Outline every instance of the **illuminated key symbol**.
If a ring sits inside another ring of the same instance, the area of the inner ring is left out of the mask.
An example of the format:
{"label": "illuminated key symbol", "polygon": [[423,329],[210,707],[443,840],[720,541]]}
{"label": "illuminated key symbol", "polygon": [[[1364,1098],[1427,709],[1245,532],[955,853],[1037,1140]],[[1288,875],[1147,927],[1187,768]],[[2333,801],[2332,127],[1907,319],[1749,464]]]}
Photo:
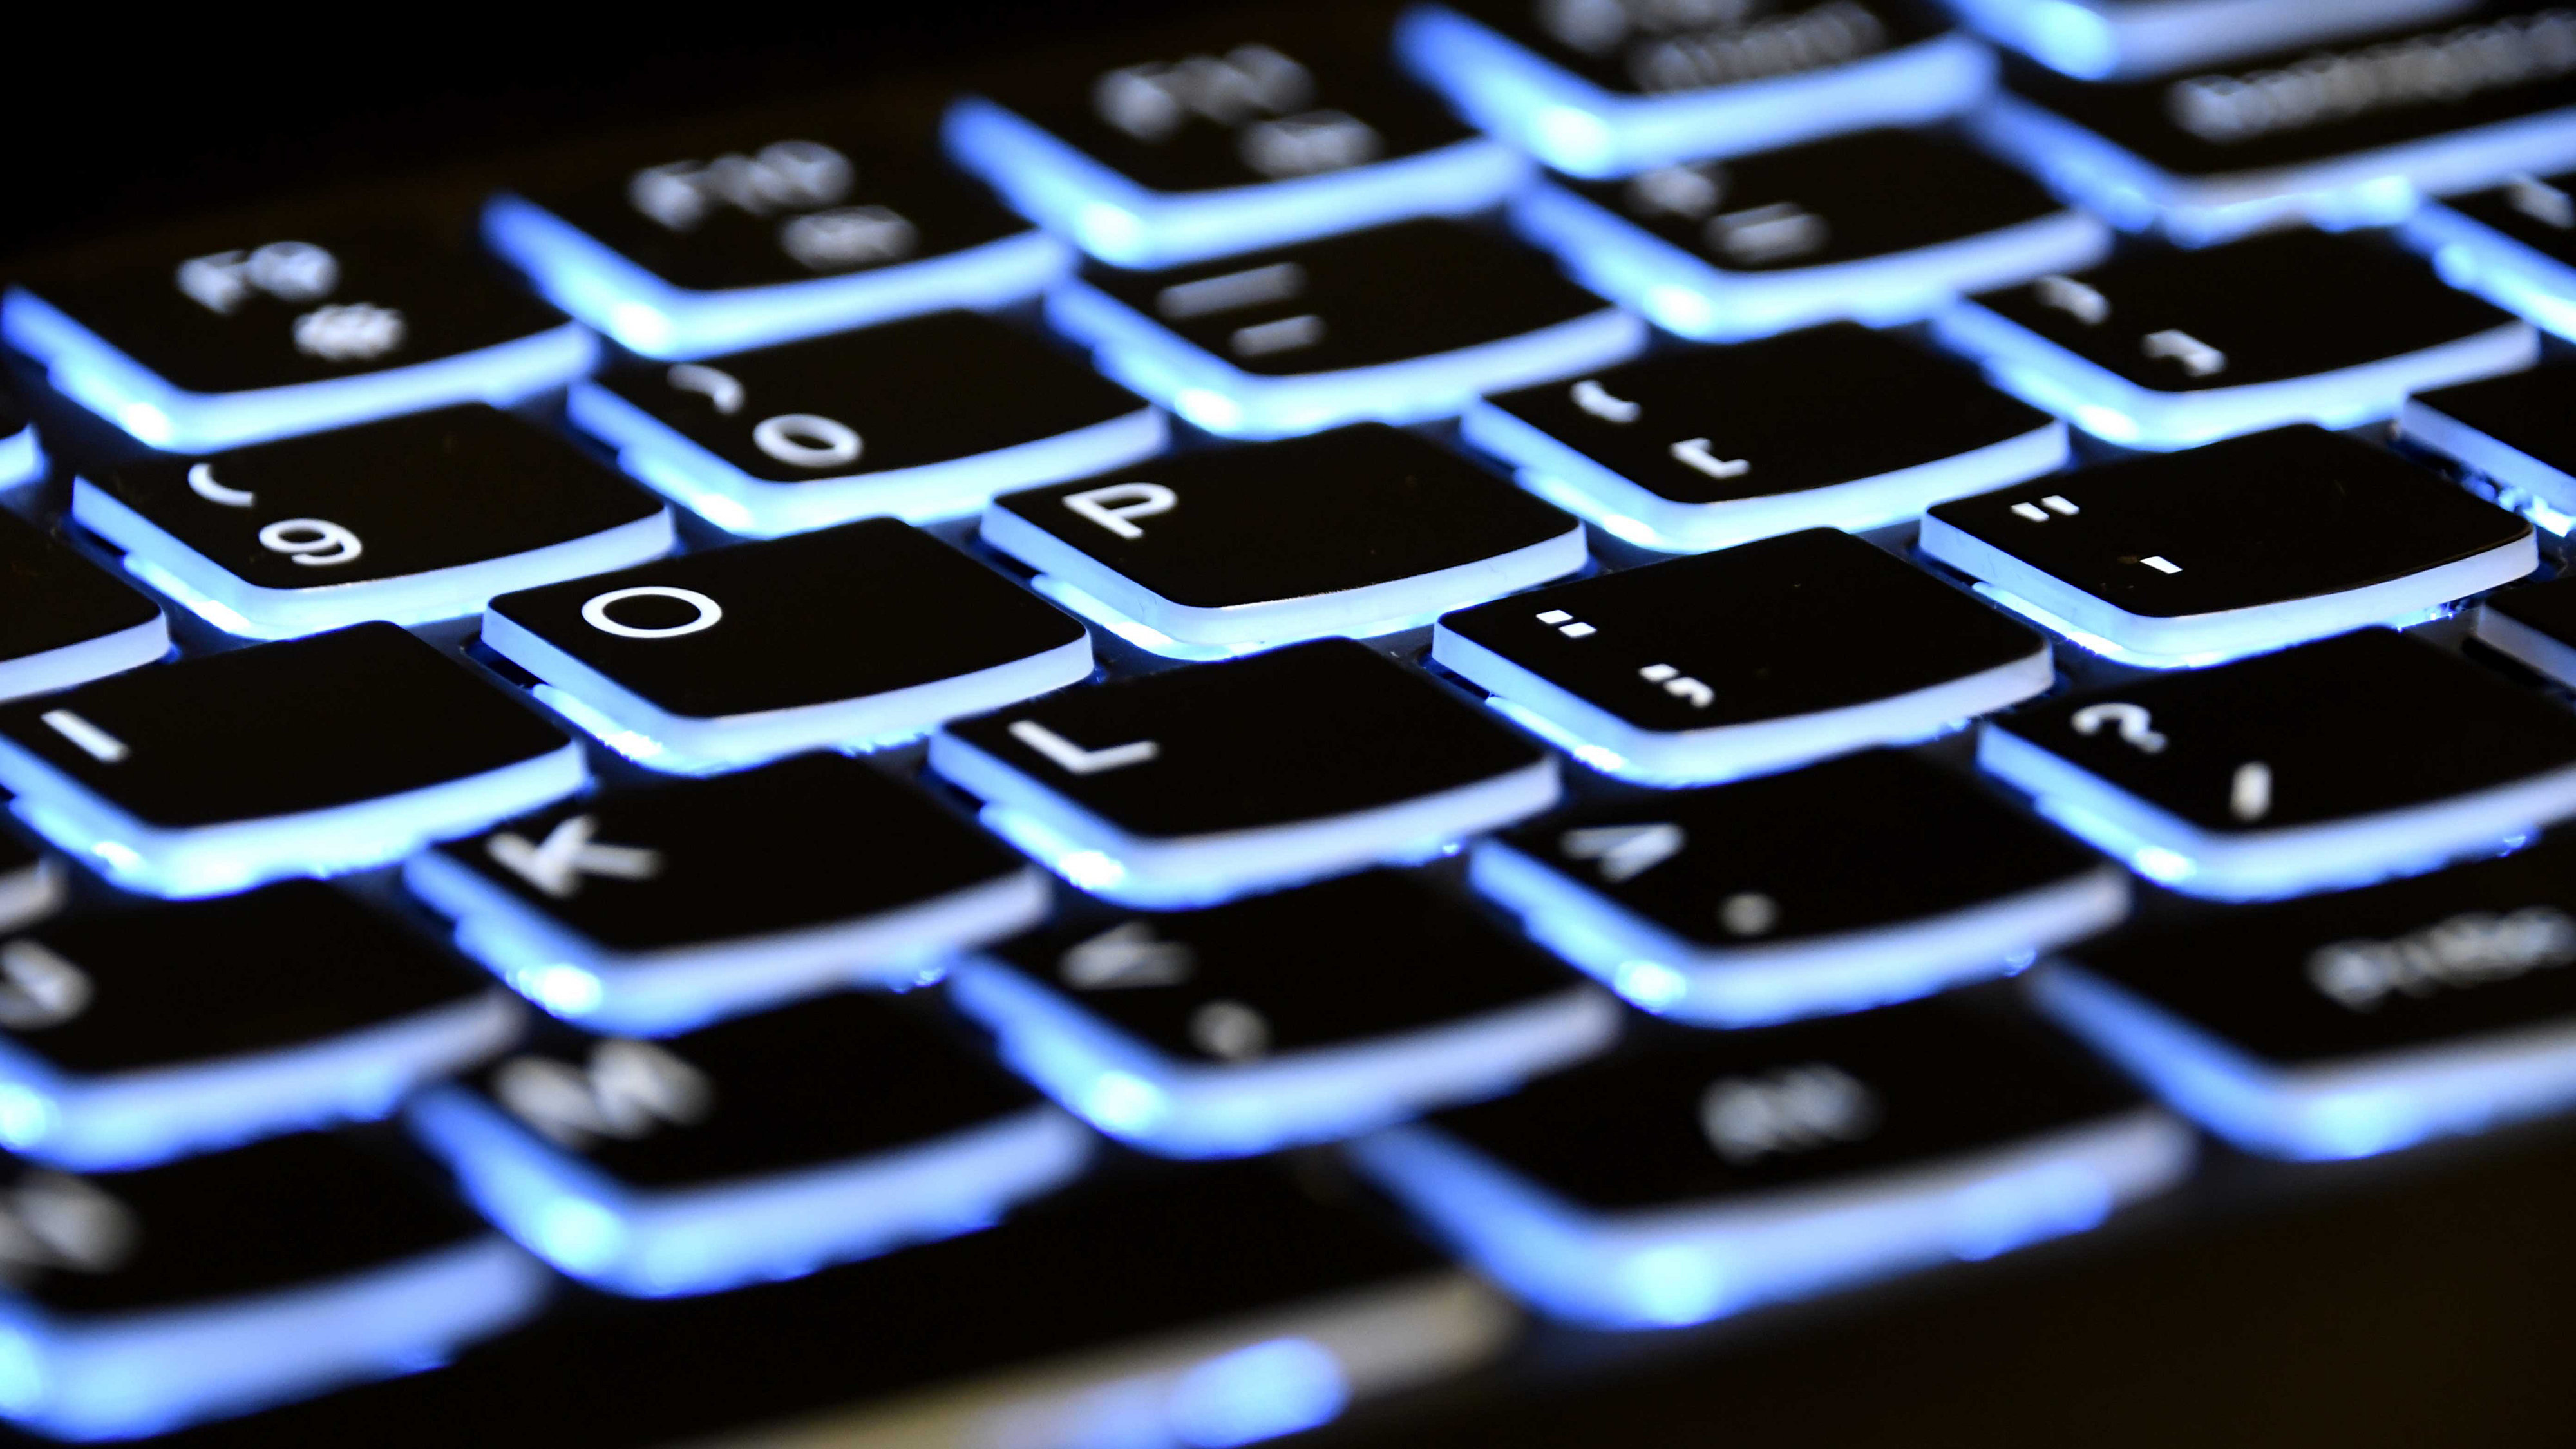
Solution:
{"label": "illuminated key symbol", "polygon": [[2576,229],[2576,201],[2566,191],[2532,176],[2524,175],[2510,179],[2508,193],[2508,203],[2525,215],[2561,230]]}
{"label": "illuminated key symbol", "polygon": [[2159,555],[2151,555],[2140,558],[2138,562],[2164,575],[2174,575],[2183,571],[2180,566]]}
{"label": "illuminated key symbol", "polygon": [[1695,438],[1673,444],[1669,451],[1674,459],[1714,479],[1728,480],[1750,473],[1752,466],[1749,461],[1720,459],[1712,452],[1710,439]]}
{"label": "illuminated key symbol", "polygon": [[38,1030],[68,1022],[80,1015],[95,996],[91,979],[77,966],[37,941],[21,938],[0,946],[0,1025],[16,1030]]}
{"label": "illuminated key symbol", "polygon": [[1657,663],[1639,669],[1639,676],[1649,682],[1662,685],[1666,693],[1689,702],[1696,709],[1705,709],[1714,702],[1714,691],[1703,682],[1691,677],[1681,675],[1677,669],[1669,664]]}
{"label": "illuminated key symbol", "polygon": [[1066,984],[1084,992],[1178,985],[1191,979],[1196,965],[1195,951],[1187,944],[1159,939],[1151,923],[1134,920],[1084,940],[1067,950],[1059,960],[1059,976]]}
{"label": "illuminated key symbol", "polygon": [[2111,306],[2104,294],[2090,286],[2061,275],[2050,275],[2033,282],[2034,291],[2042,305],[2064,312],[2087,326],[2099,325],[2111,315]]}
{"label": "illuminated key symbol", "polygon": [[114,764],[127,758],[132,751],[126,743],[77,713],[67,709],[54,709],[40,716],[41,722],[101,763]]}
{"label": "illuminated key symbol", "polygon": [[744,404],[746,395],[743,385],[732,375],[716,368],[700,364],[685,363],[672,366],[666,373],[666,383],[675,390],[705,395],[719,414],[729,416],[738,412]]}
{"label": "illuminated key symbol", "polygon": [[1647,824],[1606,826],[1570,830],[1560,837],[1559,848],[1570,859],[1595,861],[1601,878],[1608,883],[1623,883],[1645,873],[1678,854],[1687,845],[1687,834],[1681,826],[1667,822]]}
{"label": "illuminated key symbol", "polygon": [[1273,1038],[1270,1025],[1258,1011],[1239,1001],[1221,1000],[1200,1008],[1189,1021],[1188,1032],[1193,1043],[1212,1056],[1227,1061],[1250,1061],[1265,1055]]}
{"label": "illuminated key symbol", "polygon": [[2213,376],[2226,370],[2229,360],[2224,353],[2185,332],[2169,329],[2150,334],[2142,339],[2142,350],[2148,358],[2170,359],[2179,363],[2188,376],[2198,378]]}
{"label": "illuminated key symbol", "polygon": [[1090,775],[1147,763],[1158,757],[1159,747],[1155,740],[1139,740],[1097,750],[1086,749],[1030,719],[1011,722],[1007,732],[1072,775]]}
{"label": "illuminated key symbol", "polygon": [[229,488],[216,481],[211,464],[201,462],[192,466],[187,476],[187,482],[192,492],[209,501],[226,507],[245,508],[252,506],[257,500],[253,492]]}
{"label": "illuminated key symbol", "polygon": [[1624,425],[1635,422],[1642,415],[1642,406],[1636,402],[1615,397],[1594,379],[1585,379],[1572,385],[1570,392],[1571,400],[1586,413],[1612,423]]}
{"label": "illuminated key symbol", "polygon": [[586,874],[640,882],[658,876],[664,860],[659,852],[648,848],[593,843],[597,822],[587,814],[560,821],[541,844],[532,844],[517,833],[498,833],[486,844],[490,858],[516,873],[549,896],[560,899],[577,895]]}
{"label": "illuminated key symbol", "polygon": [[2033,522],[2046,523],[2052,514],[2059,516],[2077,516],[2081,511],[2079,507],[2060,495],[2047,495],[2034,504],[2026,501],[2015,503],[2010,510],[2016,515]]}
{"label": "illuminated key symbol", "polygon": [[1570,613],[1562,610],[1549,610],[1534,616],[1538,622],[1555,627],[1561,635],[1570,639],[1581,639],[1597,633],[1597,629],[1590,624],[1574,619]]}
{"label": "illuminated key symbol", "polygon": [[2096,735],[2106,725],[2114,725],[2123,741],[2145,753],[2154,754],[2162,752],[2168,743],[2167,738],[2152,728],[2152,715],[2146,708],[2130,703],[2102,703],[2084,707],[2072,716],[2070,723],[2078,734],[2089,737]]}
{"label": "illuminated key symbol", "polygon": [[2230,795],[2230,811],[2234,818],[2247,822],[2257,821],[2269,813],[2272,801],[2272,774],[2267,764],[2262,762],[2247,762],[2239,767],[2231,780]]}

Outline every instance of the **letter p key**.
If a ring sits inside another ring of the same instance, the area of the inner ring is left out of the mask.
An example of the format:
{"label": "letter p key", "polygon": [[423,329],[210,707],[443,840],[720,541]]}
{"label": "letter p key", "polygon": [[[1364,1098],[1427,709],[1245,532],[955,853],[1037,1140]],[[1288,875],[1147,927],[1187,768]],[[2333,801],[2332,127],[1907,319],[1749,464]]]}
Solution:
{"label": "letter p key", "polygon": [[1130,520],[1166,513],[1177,505],[1177,495],[1167,486],[1143,482],[1130,482],[1092,489],[1068,495],[1062,501],[1065,507],[1125,540],[1141,539],[1145,533]]}

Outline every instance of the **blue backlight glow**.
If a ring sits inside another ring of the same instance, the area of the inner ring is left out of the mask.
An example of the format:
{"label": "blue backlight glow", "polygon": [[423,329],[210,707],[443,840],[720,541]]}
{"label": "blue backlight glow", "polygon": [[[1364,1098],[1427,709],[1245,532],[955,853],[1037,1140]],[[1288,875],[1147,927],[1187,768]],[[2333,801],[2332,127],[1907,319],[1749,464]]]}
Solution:
{"label": "blue backlight glow", "polygon": [[2409,219],[2399,235],[2412,248],[2432,258],[2437,272],[2448,284],[2480,296],[2560,336],[2576,338],[2576,268],[2446,206],[2429,202]]}
{"label": "blue backlight glow", "polygon": [[1190,1367],[1171,1388],[1164,1411],[1176,1440],[1190,1449],[1226,1449],[1316,1427],[1339,1416],[1351,1394],[1337,1358],[1320,1346],[1304,1338],[1284,1337],[1249,1345]]}
{"label": "blue backlight glow", "polygon": [[171,650],[166,617],[157,614],[147,622],[80,642],[0,661],[0,700],[14,699],[68,688],[95,679],[158,661]]}
{"label": "blue backlight glow", "polygon": [[0,488],[10,487],[40,478],[47,472],[48,463],[35,429],[31,426],[23,426],[16,432],[0,439]]}

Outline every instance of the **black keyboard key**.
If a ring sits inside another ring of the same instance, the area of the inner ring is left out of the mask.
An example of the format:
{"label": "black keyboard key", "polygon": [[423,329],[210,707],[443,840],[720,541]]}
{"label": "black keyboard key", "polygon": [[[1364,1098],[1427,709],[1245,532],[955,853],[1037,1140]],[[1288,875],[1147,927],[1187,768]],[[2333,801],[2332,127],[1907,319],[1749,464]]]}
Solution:
{"label": "black keyboard key", "polygon": [[466,1085],[434,1090],[410,1109],[413,1129],[456,1169],[467,1192],[503,1230],[562,1270],[609,1291],[652,1297],[723,1290],[988,1226],[1017,1201],[1054,1189],[1080,1171],[1097,1139],[1078,1123],[881,995],[835,995],[655,1043],[624,1038],[579,1039],[510,1056]]}
{"label": "black keyboard key", "polygon": [[46,693],[154,662],[170,650],[167,619],[145,596],[105,573],[62,542],[17,515],[0,508],[0,700]]}
{"label": "black keyboard key", "polygon": [[1529,933],[1645,1010],[1703,1026],[1755,1026],[1895,1002],[2026,967],[2038,953],[2116,925],[2129,910],[2126,874],[1949,772],[1905,752],[1874,750],[1769,778],[1591,808],[1478,843],[1471,867],[1478,888],[1522,915]]}
{"label": "black keyboard key", "polygon": [[947,308],[1001,306],[1030,296],[1065,271],[1071,252],[937,166],[851,132],[846,121],[824,116],[805,134],[718,135],[692,157],[628,149],[620,164],[590,157],[490,200],[482,220],[485,239],[554,303],[636,353],[666,359],[700,358]]}
{"label": "black keyboard key", "polygon": [[244,448],[198,460],[151,455],[87,470],[73,481],[72,517],[127,552],[127,568],[221,629],[257,638],[293,637],[375,619],[414,624],[478,612],[492,595],[621,567],[666,553],[674,537],[669,515],[656,502],[564,443],[492,408],[468,405]]}
{"label": "black keyboard key", "polygon": [[2337,39],[2386,27],[2431,20],[2475,9],[2478,0],[2342,0],[2327,6],[2307,0],[2244,0],[2218,8],[2164,0],[1950,0],[1951,8],[1988,37],[2019,50],[2067,76],[2095,80],[2148,77],[2286,47]]}
{"label": "black keyboard key", "polygon": [[1960,295],[2092,265],[2109,249],[2110,231],[2101,222],[2061,205],[2034,181],[1964,146],[1908,131],[1878,130],[1725,162],[1699,161],[1658,168],[1627,179],[1537,185],[1514,199],[1513,216],[1522,233],[1550,248],[1583,283],[1679,335],[1714,340],[1761,336],[1846,317],[1883,325],[1920,319]]}
{"label": "black keyboard key", "polygon": [[48,468],[47,459],[34,425],[5,382],[0,380],[0,489],[42,477]]}
{"label": "black keyboard key", "polygon": [[1097,1128],[1161,1154],[1188,1157],[1240,1155],[1357,1134],[1438,1106],[1491,1096],[1602,1049],[1617,1035],[1622,1013],[1612,1000],[1466,906],[1406,874],[1374,872],[1193,912],[1086,924],[1023,938],[959,968],[950,990],[956,1005],[994,1030],[1006,1061]]}
{"label": "black keyboard key", "polygon": [[306,1134],[139,1171],[82,1178],[30,1167],[11,1171],[0,1189],[0,1267],[7,1269],[11,1377],[0,1415],[53,1438],[135,1438],[365,1380],[411,1373],[527,1316],[550,1294],[550,1275],[431,1186],[429,1177],[329,1135]]}
{"label": "black keyboard key", "polygon": [[1149,457],[1163,448],[1169,431],[1162,414],[1055,349],[977,313],[944,312],[874,328],[695,363],[630,366],[574,387],[567,400],[571,420],[616,449],[625,470],[718,526],[743,535],[776,536],[878,515],[916,522],[973,512],[999,490],[1087,475]]}
{"label": "black keyboard key", "polygon": [[1583,568],[1588,552],[1581,524],[1427,441],[1382,425],[1367,425],[1256,448],[1192,453],[1147,468],[1002,496],[985,513],[980,530],[986,543],[1042,572],[1037,585],[1133,641],[1165,653],[1240,652],[1266,644],[1332,634],[1367,636],[1419,625],[1438,613],[1541,583]]}
{"label": "black keyboard key", "polygon": [[1461,418],[1465,439],[1514,465],[1524,486],[1579,513],[1625,541],[1672,552],[1697,552],[1811,527],[1870,528],[1911,518],[1933,503],[2057,470],[2070,455],[2065,424],[1985,386],[1963,367],[1848,322],[1737,346],[1664,352],[1573,381],[1523,389],[1475,402]]}
{"label": "black keyboard key", "polygon": [[1085,678],[1092,670],[1089,637],[1080,624],[923,532],[879,518],[796,537],[702,553],[494,599],[484,619],[483,642],[546,682],[539,695],[622,753],[658,769],[692,774],[737,767],[821,746],[861,745],[920,733],[945,719],[1042,693]]}
{"label": "black keyboard key", "polygon": [[85,1171],[132,1167],[290,1130],[388,1116],[408,1092],[502,1050],[519,1035],[525,1009],[417,936],[322,884],[298,880],[219,900],[52,922],[0,945],[0,1142],[21,1155]]}
{"label": "black keyboard key", "polygon": [[1478,394],[1603,367],[1636,351],[1646,340],[1646,326],[1569,283],[1542,257],[1456,221],[1417,220],[1216,262],[1133,273],[1095,264],[1048,296],[1049,320],[1091,348],[1100,369],[1203,429],[1230,436],[1281,437],[1367,420],[1402,423],[1454,414]]}
{"label": "black keyboard key", "polygon": [[397,859],[432,839],[469,832],[577,790],[588,775],[580,747],[557,728],[394,625],[375,622],[304,639],[235,650],[101,680],[67,693],[0,709],[0,782],[17,795],[10,808],[62,848],[128,888],[171,897],[220,894],[283,876],[327,874]]}
{"label": "black keyboard key", "polygon": [[[2295,45],[2199,74],[2091,85],[2021,64],[2009,68],[2009,90],[1970,122],[1983,140],[2126,230],[2154,228],[2185,245],[2202,245],[2266,228],[2311,222],[2336,227],[2401,222],[2423,193],[2472,190],[2518,172],[2565,168],[2576,151],[2576,16],[2557,6],[2529,1],[2487,6],[2473,21],[2359,36],[2328,46]],[[2308,14],[2361,17],[2363,7],[2301,6]]]}
{"label": "black keyboard key", "polygon": [[2528,367],[2538,356],[2537,334],[2528,325],[2443,285],[2403,255],[2354,238],[2298,231],[2201,253],[2139,252],[2077,276],[2046,276],[2027,286],[1975,296],[1936,319],[1944,341],[1982,360],[1996,383],[2112,443],[2169,451],[2299,422],[2346,428],[2392,416],[2409,393]]}
{"label": "black keyboard key", "polygon": [[2563,336],[2576,332],[2576,171],[2562,170],[2547,176],[2516,174],[2495,187],[2422,205],[2404,224],[2401,234],[2409,245],[2430,256],[2443,278]]}
{"label": "black keyboard key", "polygon": [[51,385],[155,448],[193,454],[463,402],[511,400],[562,384],[590,368],[597,346],[589,333],[512,288],[459,237],[430,222],[397,217],[350,218],[286,239],[245,234],[193,254],[175,244],[166,254],[114,253],[29,278],[0,301],[0,336],[45,365]]}
{"label": "black keyboard key", "polygon": [[948,953],[1013,933],[1042,919],[1049,903],[1044,877],[1019,857],[868,764],[818,754],[724,777],[649,791],[599,795],[414,855],[404,870],[410,890],[456,920],[458,944],[519,991],[557,1015],[602,1031],[660,1034],[833,987],[860,983],[906,987],[938,974]]}
{"label": "black keyboard key", "polygon": [[1983,99],[1992,84],[1993,60],[1975,41],[1933,23],[1912,7],[1875,0],[1790,0],[1781,4],[1658,4],[1648,0],[1454,0],[1409,10],[1397,27],[1396,48],[1410,68],[1443,91],[1464,115],[1563,172],[1590,177],[1618,176],[1657,165],[1755,151],[1864,127],[1928,122],[1959,111]]}
{"label": "black keyboard key", "polygon": [[1437,99],[1403,82],[1385,55],[1382,17],[1361,13],[1339,26],[1269,20],[1259,32],[1200,28],[1177,49],[1088,73],[1059,63],[1027,66],[953,105],[943,128],[951,155],[995,185],[1019,210],[1103,260],[1126,266],[1165,266],[1428,214],[1464,214],[1490,206],[1524,178],[1528,165],[1501,142],[1479,136],[1450,115]]}
{"label": "black keyboard key", "polygon": [[1925,736],[2048,689],[2055,678],[2049,645],[2030,629],[1851,535],[1818,529],[1552,587],[1444,617],[1434,630],[1432,658],[1497,696],[1515,719],[1569,747],[1595,769],[1656,783],[1699,783],[1764,773],[1874,744]]}
{"label": "black keyboard key", "polygon": [[2537,541],[2531,525],[2382,450],[2313,427],[2296,427],[2235,439],[2183,454],[2131,460],[1940,505],[1927,514],[1918,544],[1926,555],[1974,576],[2080,643],[2125,662],[2158,666],[2204,664],[2386,621],[2420,617],[2459,598],[2510,583],[2538,565]]}
{"label": "black keyboard key", "polygon": [[931,740],[931,767],[988,803],[984,821],[1084,889],[1142,906],[1186,905],[1444,850],[1459,837],[1544,810],[1559,798],[1554,759],[1429,680],[1353,642],[1323,639],[1227,663],[1148,675],[953,724]]}
{"label": "black keyboard key", "polygon": [[2571,422],[2570,409],[2576,406],[2576,369],[2559,364],[2410,396],[2397,418],[2398,440],[2440,456],[2492,486],[2497,504],[2521,513],[2561,536],[2576,528],[2576,422]]}
{"label": "black keyboard key", "polygon": [[2204,670],[2159,677],[2046,703],[1985,726],[1979,763],[2035,796],[2039,808],[2161,885],[2225,900],[2287,895],[2363,882],[2515,842],[2576,810],[2576,722],[2561,707],[2433,645],[2385,630],[2366,630]]}
{"label": "black keyboard key", "polygon": [[2576,1101],[2576,972],[2576,894],[2569,887],[2576,855],[2563,843],[2361,890],[2237,910],[2196,925],[2087,945],[2032,979],[2034,996],[2062,1022],[2210,1129],[2251,1151],[2310,1160],[2367,1156],[2447,1133],[2474,1132]]}
{"label": "black keyboard key", "polygon": [[2186,1171],[2194,1149],[2188,1129],[2039,1041],[1930,1003],[1768,1031],[1710,1034],[1556,1075],[1497,1102],[1464,1107],[1360,1141],[1347,1150],[1479,1268],[1553,1315],[1596,1326],[1632,1328],[1684,1325],[1948,1259],[1977,1259],[2097,1225],[2115,1208],[2168,1187]]}

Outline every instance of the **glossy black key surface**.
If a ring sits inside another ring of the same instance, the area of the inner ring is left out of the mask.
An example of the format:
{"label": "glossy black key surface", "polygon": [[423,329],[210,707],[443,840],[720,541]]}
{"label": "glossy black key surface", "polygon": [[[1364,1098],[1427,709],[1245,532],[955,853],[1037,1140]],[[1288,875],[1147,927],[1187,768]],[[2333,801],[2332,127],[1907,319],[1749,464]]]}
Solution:
{"label": "glossy black key surface", "polygon": [[1545,4],[1527,0],[1451,0],[1452,7],[1607,91],[1624,96],[1657,96],[1736,85],[1754,85],[1823,70],[1897,50],[1942,33],[1921,11],[1882,0],[1787,0],[1787,4],[1663,6],[1639,0],[1615,0],[1609,4]]}
{"label": "glossy black key surface", "polygon": [[133,667],[159,657],[169,647],[166,623],[154,603],[21,516],[0,509],[0,696],[10,697],[65,687],[99,675]]}

